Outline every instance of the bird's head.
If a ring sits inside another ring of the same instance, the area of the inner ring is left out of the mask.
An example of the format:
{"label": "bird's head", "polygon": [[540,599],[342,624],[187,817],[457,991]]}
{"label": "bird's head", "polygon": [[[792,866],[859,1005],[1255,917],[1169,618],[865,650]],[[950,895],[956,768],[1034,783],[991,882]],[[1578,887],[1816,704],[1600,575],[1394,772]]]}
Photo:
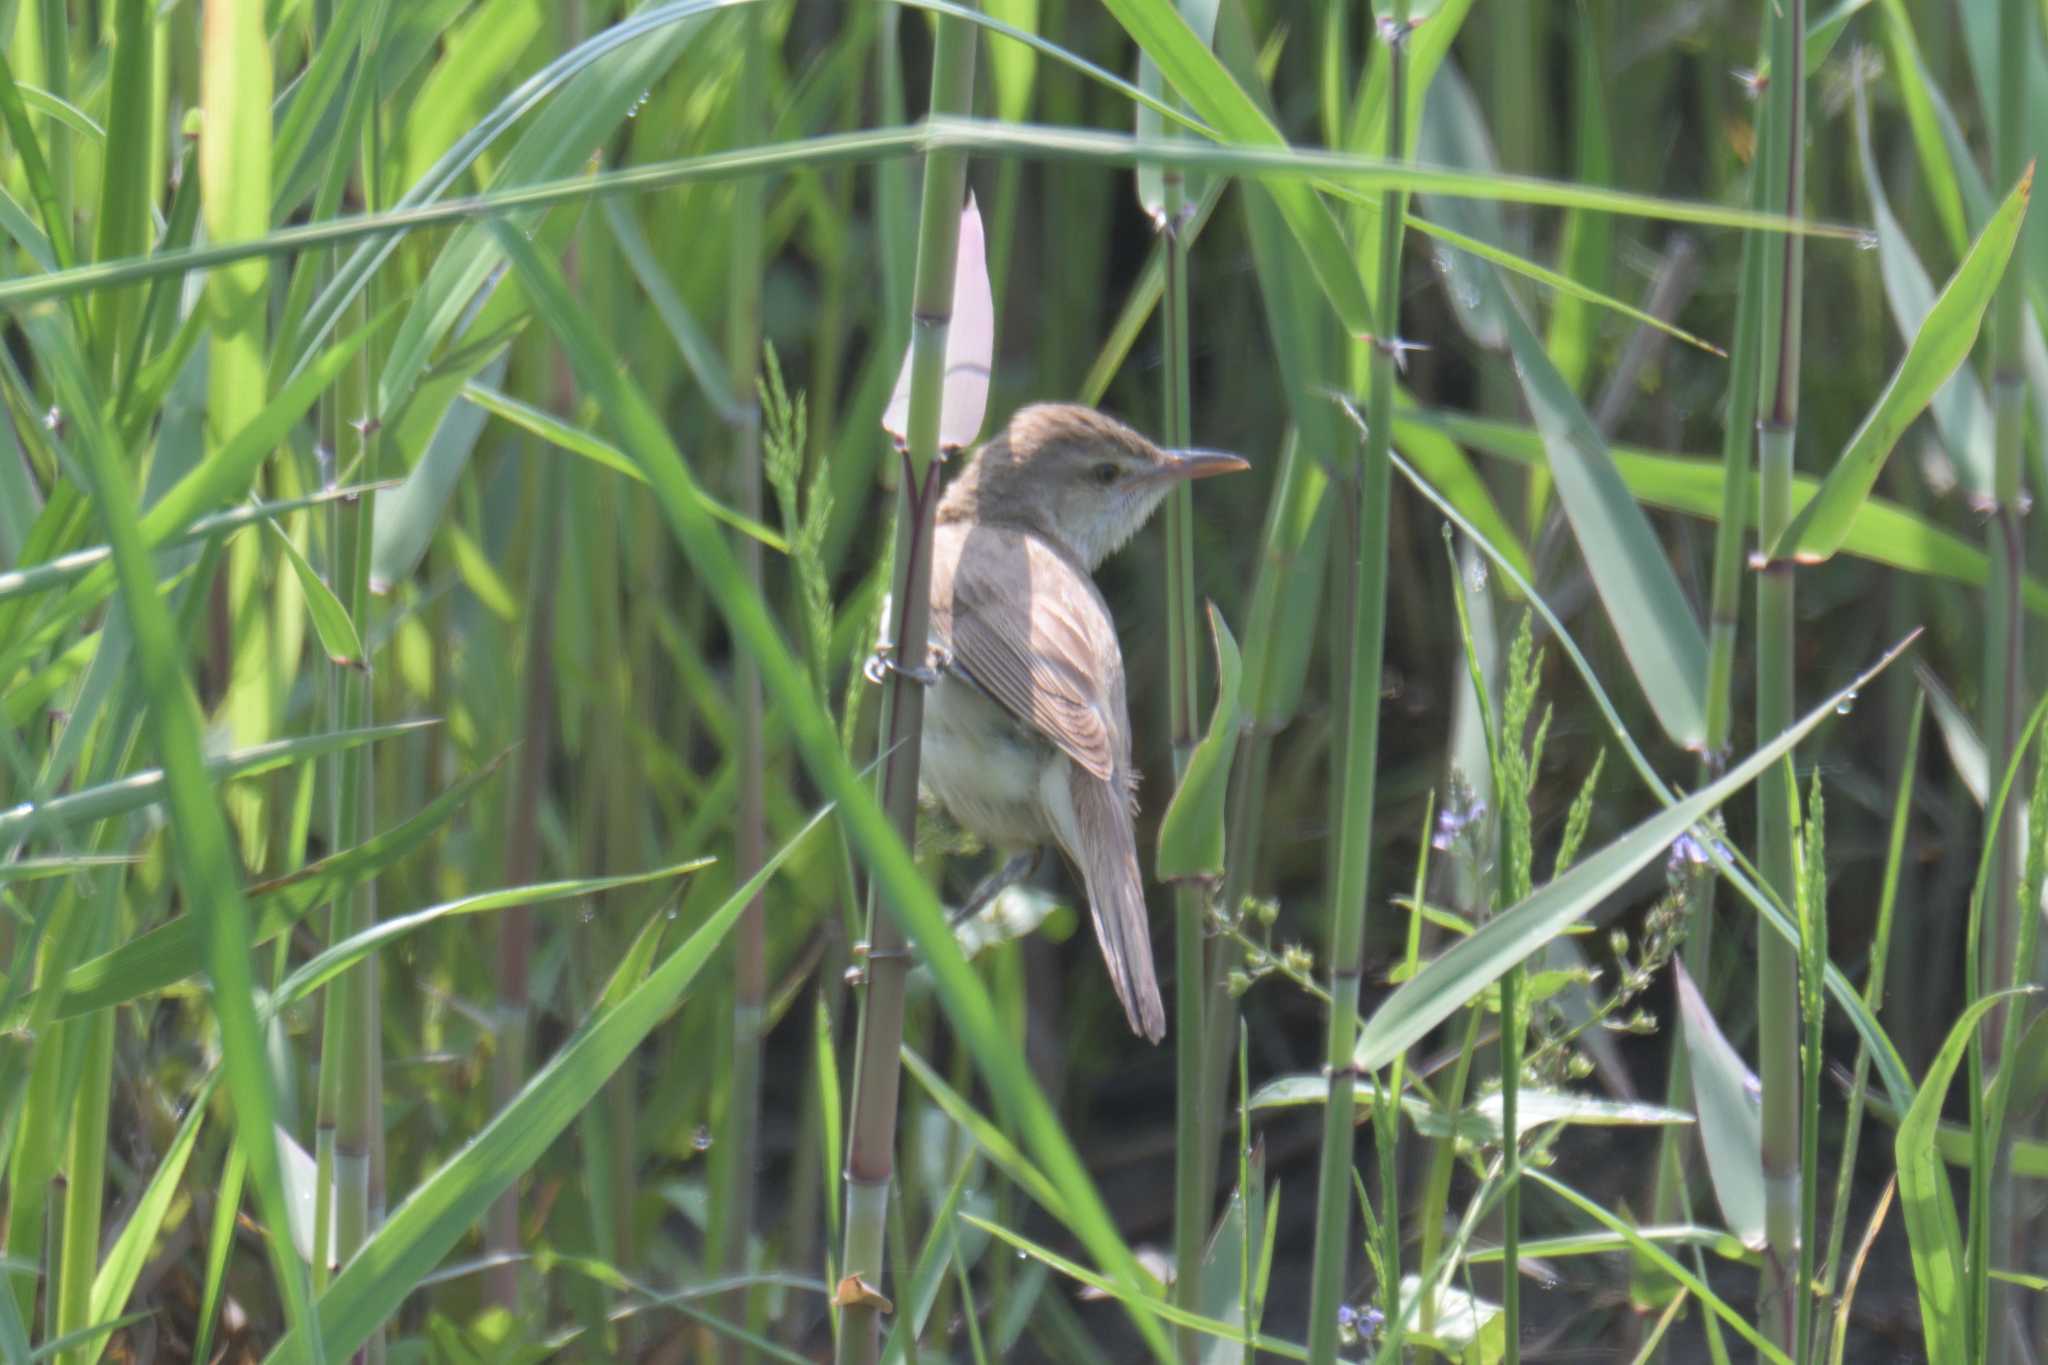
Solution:
{"label": "bird's head", "polygon": [[1136,534],[1173,486],[1185,481],[1249,468],[1246,461],[1234,455],[1204,450],[1164,450],[1131,428],[1089,407],[1067,404],[1037,404],[1018,410],[1002,433],[983,446],[949,488],[939,510],[940,521],[966,520],[1032,531],[1063,546],[1090,570]]}

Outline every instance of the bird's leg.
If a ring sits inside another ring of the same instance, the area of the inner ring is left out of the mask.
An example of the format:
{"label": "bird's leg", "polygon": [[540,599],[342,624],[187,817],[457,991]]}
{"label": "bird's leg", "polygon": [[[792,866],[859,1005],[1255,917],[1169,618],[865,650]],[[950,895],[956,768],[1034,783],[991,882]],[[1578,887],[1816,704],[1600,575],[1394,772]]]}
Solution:
{"label": "bird's leg", "polygon": [[1009,887],[1029,877],[1036,871],[1043,852],[1043,848],[1036,848],[1015,855],[979,884],[964,905],[951,917],[950,924],[955,927],[976,916]]}

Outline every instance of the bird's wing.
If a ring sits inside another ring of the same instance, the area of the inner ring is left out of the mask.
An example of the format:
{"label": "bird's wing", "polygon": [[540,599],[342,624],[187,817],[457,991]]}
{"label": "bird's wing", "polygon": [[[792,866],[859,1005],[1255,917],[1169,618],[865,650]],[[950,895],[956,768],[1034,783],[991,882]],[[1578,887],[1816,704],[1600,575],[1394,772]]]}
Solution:
{"label": "bird's wing", "polygon": [[932,604],[932,638],[950,652],[953,666],[1025,725],[1037,731],[1097,780],[1108,782],[1129,765],[1127,725],[1123,713],[1122,662],[1113,625],[1092,581],[1048,545],[1022,532],[980,526],[944,525],[936,536]]}

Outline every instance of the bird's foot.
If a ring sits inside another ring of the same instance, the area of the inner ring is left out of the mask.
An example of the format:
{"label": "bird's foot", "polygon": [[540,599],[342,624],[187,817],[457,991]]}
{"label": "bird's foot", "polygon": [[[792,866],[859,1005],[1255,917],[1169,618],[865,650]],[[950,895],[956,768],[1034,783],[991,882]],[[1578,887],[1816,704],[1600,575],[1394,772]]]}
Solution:
{"label": "bird's foot", "polygon": [[927,652],[927,662],[921,666],[907,666],[897,658],[894,645],[886,641],[877,641],[875,648],[863,665],[862,673],[872,684],[881,685],[891,673],[926,687],[934,686],[953,662],[950,653],[938,645],[931,646]]}
{"label": "bird's foot", "polygon": [[1043,851],[1040,847],[1013,856],[980,884],[950,920],[951,925],[956,927],[979,914],[1005,890],[1035,873]]}

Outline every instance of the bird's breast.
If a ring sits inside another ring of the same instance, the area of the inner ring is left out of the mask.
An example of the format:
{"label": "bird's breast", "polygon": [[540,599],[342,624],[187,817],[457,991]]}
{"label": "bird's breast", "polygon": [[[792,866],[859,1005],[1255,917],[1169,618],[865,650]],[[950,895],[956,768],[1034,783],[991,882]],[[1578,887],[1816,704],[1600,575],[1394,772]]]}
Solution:
{"label": "bird's breast", "polygon": [[1013,718],[971,682],[955,673],[946,673],[930,690],[925,701],[921,783],[960,826],[998,847],[1028,847],[1047,843],[1054,835],[1040,797],[1042,775],[1049,764],[1066,762],[1057,749]]}

